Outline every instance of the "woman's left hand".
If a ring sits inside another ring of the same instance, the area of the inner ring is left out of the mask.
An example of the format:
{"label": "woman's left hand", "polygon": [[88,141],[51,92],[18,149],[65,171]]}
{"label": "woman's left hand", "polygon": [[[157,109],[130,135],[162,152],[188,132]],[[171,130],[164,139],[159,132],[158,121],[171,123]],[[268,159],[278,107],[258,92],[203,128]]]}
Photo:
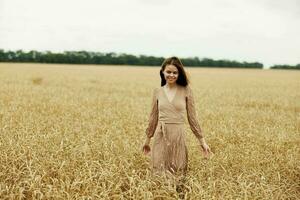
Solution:
{"label": "woman's left hand", "polygon": [[204,157],[207,158],[209,158],[210,155],[212,155],[212,153],[209,146],[205,143],[207,142],[205,142],[201,144],[202,149],[204,153]]}

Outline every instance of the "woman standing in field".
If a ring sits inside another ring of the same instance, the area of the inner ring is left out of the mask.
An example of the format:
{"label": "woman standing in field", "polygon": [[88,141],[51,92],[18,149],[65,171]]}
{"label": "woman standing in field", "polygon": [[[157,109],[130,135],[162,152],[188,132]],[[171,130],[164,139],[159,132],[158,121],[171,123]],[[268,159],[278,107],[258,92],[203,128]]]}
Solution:
{"label": "woman standing in field", "polygon": [[150,151],[150,140],[154,135],[151,157],[151,168],[152,172],[157,173],[166,172],[172,175],[177,174],[186,176],[188,161],[188,153],[185,140],[184,127],[185,111],[186,111],[189,124],[192,131],[198,140],[206,158],[211,152],[209,147],[205,142],[203,133],[198,122],[192,90],[189,86],[189,82],[182,64],[178,57],[172,57],[166,59],[163,63],[160,71],[161,83],[161,88],[155,88],[153,92],[151,112],[150,114],[148,126],[146,130],[146,140],[143,146],[143,152],[147,155]]}

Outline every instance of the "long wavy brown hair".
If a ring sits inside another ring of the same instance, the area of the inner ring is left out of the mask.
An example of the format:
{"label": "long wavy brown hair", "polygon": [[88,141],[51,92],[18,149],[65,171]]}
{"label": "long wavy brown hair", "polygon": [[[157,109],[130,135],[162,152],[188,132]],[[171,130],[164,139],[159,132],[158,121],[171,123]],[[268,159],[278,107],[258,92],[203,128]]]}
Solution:
{"label": "long wavy brown hair", "polygon": [[161,86],[164,86],[166,84],[166,80],[164,76],[163,71],[164,71],[166,66],[169,65],[174,65],[178,70],[179,75],[178,76],[178,80],[177,78],[176,83],[180,85],[185,87],[186,86],[189,84],[189,80],[185,71],[183,65],[181,61],[178,57],[173,56],[173,57],[166,58],[162,64],[160,71],[161,82]]}

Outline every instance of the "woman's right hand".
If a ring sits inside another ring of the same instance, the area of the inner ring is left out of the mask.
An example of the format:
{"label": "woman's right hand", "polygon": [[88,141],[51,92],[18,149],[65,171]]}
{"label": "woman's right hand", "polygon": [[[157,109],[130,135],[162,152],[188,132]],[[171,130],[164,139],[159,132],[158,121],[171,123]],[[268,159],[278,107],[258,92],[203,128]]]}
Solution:
{"label": "woman's right hand", "polygon": [[148,144],[144,144],[143,149],[144,154],[147,155],[151,150],[150,145]]}
{"label": "woman's right hand", "polygon": [[142,150],[146,156],[151,150],[150,145],[150,139],[152,138],[147,137],[142,149]]}

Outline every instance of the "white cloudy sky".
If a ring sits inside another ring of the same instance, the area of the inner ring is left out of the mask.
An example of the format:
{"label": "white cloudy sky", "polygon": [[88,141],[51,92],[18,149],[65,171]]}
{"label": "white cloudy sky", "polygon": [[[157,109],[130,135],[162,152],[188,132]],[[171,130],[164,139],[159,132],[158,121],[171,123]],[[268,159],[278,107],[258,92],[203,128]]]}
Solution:
{"label": "white cloudy sky", "polygon": [[174,55],[181,57],[197,56],[200,58],[207,57],[215,59],[228,59],[251,62],[256,61],[261,62],[267,66],[275,64],[295,64],[300,63],[300,0],[104,0],[0,0],[0,49],[11,50],[21,49],[26,50],[49,50],[53,51],[76,50],[81,50],[105,52],[128,53],[136,55],[144,54],[164,57]]}

